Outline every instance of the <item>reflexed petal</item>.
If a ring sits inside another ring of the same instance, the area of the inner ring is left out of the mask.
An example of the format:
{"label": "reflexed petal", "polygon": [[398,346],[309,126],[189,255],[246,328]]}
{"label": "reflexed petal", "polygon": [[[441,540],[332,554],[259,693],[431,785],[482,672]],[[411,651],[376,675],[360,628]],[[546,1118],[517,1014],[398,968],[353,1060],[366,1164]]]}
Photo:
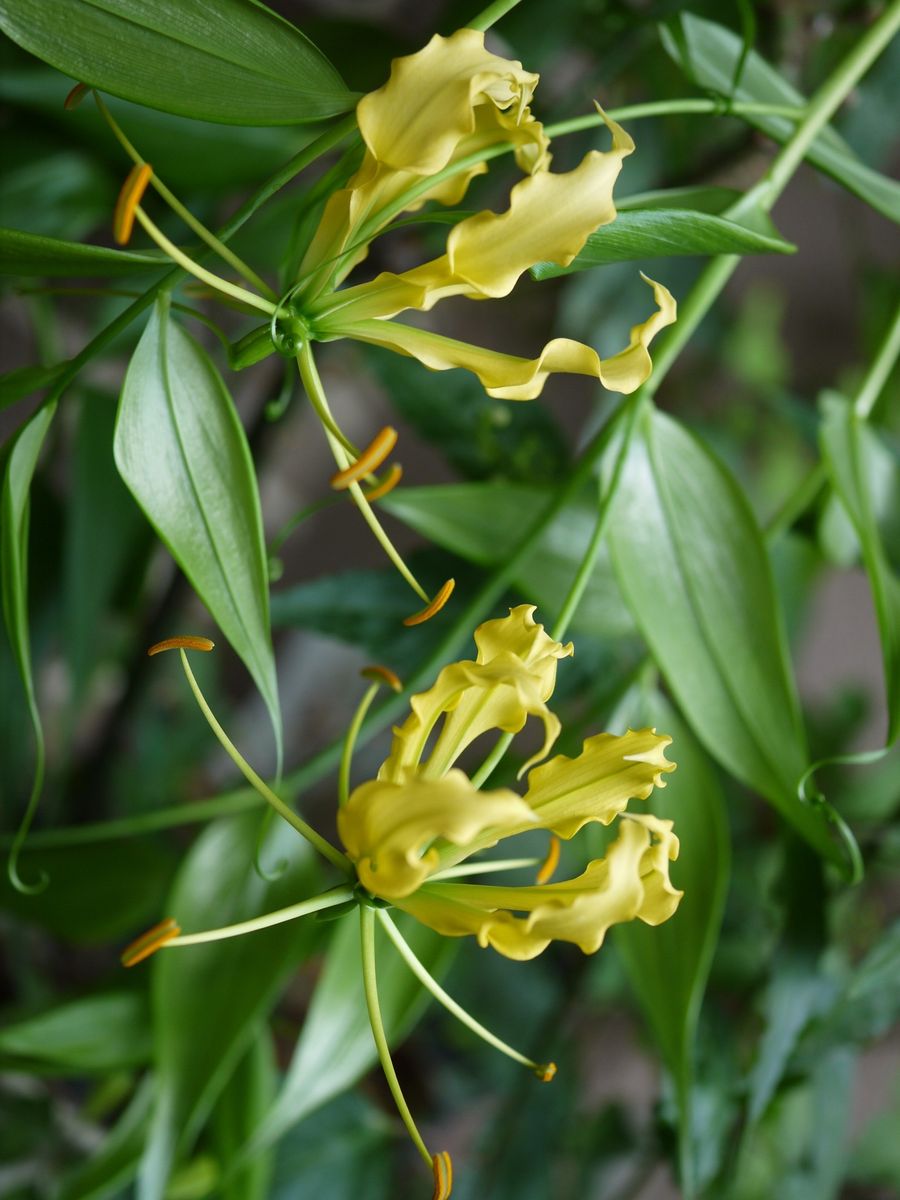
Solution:
{"label": "reflexed petal", "polygon": [[427,781],[414,778],[402,784],[371,780],[355,789],[338,814],[338,832],[364,886],[376,895],[393,900],[413,893],[439,865],[439,854],[429,846],[438,838],[457,846],[465,846],[486,829],[529,822],[530,813],[522,798],[506,789],[479,792],[462,771],[452,770],[440,779]]}
{"label": "reflexed petal", "polygon": [[565,839],[571,838],[588,822],[598,822],[607,825],[624,810],[630,799],[647,799],[654,787],[665,787],[663,775],[675,769],[675,764],[666,760],[664,752],[673,739],[650,728],[618,736],[605,733],[586,739],[580,755],[574,758],[559,755],[537,767],[530,774],[526,800],[542,827]]}
{"label": "reflexed petal", "polygon": [[576,943],[585,953],[593,953],[602,945],[607,929],[614,924],[638,918],[650,924],[659,924],[674,913],[682,893],[672,886],[668,876],[668,861],[677,857],[678,843],[672,831],[672,823],[647,816],[624,816],[621,831],[604,859],[593,861],[577,879],[539,887],[507,888],[455,883],[429,883],[397,905],[422,922],[446,936],[475,935],[482,947],[491,946],[509,958],[524,960],[540,954],[553,939]]}
{"label": "reflexed petal", "polygon": [[[572,653],[571,643],[565,646],[551,638],[533,618],[534,606],[522,605],[510,610],[508,617],[483,623],[476,631],[477,660],[454,663],[444,668],[432,688],[411,698],[411,716],[396,730],[391,753],[379,772],[379,778],[402,783],[413,770],[437,779],[478,736],[492,729],[512,733],[520,731],[530,715],[540,717],[545,727],[544,745],[531,761],[537,761],[548,753],[559,732],[559,721],[545,705],[555,686],[557,660]],[[419,764],[430,735],[443,715],[446,719],[425,766]]]}
{"label": "reflexed petal", "polygon": [[450,162],[461,140],[476,132],[476,123],[508,111],[518,122],[524,117],[539,77],[524,70],[519,62],[505,60],[486,51],[483,33],[463,28],[447,39],[436,34],[420,52],[393,60],[390,78],[384,86],[360,100],[357,111],[360,130],[368,148],[377,161],[395,169],[431,176]]}
{"label": "reflexed petal", "polygon": [[550,373],[575,373],[596,378],[609,390],[628,394],[636,390],[651,374],[652,362],[648,347],[657,332],[675,320],[676,302],[663,285],[650,280],[659,309],[645,322],[632,328],[630,345],[614,357],[602,360],[591,347],[570,339],[557,338],[547,344],[538,358],[526,359],[483,348],[393,321],[381,320],[362,320],[331,333],[340,323],[340,312],[333,313],[317,330],[324,338],[345,336],[383,346],[416,359],[432,370],[444,370],[458,367],[473,371],[491,397],[512,400],[527,400],[539,396]]}
{"label": "reflexed petal", "polygon": [[590,151],[576,169],[562,174],[540,171],[517,184],[511,191],[509,208],[503,213],[481,212],[462,221],[449,232],[446,254],[401,274],[385,272],[373,280],[324,299],[309,311],[325,334],[373,317],[390,318],[407,309],[428,310],[445,297],[460,295],[478,299],[502,297],[510,293],[521,275],[536,262],[547,261],[568,265],[583,247],[589,234],[615,219],[616,212],[611,193],[625,156],[632,152],[635,144],[620,126],[608,121],[613,137],[613,148],[609,152]]}

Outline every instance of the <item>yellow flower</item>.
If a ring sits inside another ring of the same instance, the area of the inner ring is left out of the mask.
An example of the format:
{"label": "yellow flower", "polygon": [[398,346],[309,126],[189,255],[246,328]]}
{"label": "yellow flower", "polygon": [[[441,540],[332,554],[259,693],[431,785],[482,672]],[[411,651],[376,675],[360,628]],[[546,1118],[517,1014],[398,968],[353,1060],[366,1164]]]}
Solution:
{"label": "yellow flower", "polygon": [[[417,359],[434,371],[462,366],[476,374],[490,395],[506,399],[530,399],[539,395],[550,372],[570,372],[596,377],[608,389],[630,394],[649,376],[652,366],[647,347],[657,332],[675,319],[675,302],[665,287],[651,281],[658,311],[632,330],[629,346],[605,361],[590,347],[563,337],[550,341],[536,359],[526,359],[464,343],[390,320],[407,309],[427,310],[450,295],[483,300],[507,296],[523,273],[540,260],[568,265],[582,249],[589,234],[616,218],[612,192],[624,158],[635,150],[633,140],[618,124],[604,117],[613,139],[610,151],[590,151],[575,170],[559,174],[549,171],[548,139],[528,107],[538,77],[484,50],[483,34],[463,29],[449,38],[436,37],[419,53],[394,61],[389,83],[360,102],[357,119],[366,147],[363,163],[346,187],[332,196],[301,267],[301,278],[293,303],[312,339],[324,341],[347,337],[384,346]],[[526,177],[513,188],[507,212],[477,212],[452,228],[444,255],[398,275],[387,271],[365,284],[334,290],[364,255],[369,241],[398,214],[420,206],[426,199],[458,203],[472,178],[488,168],[476,155],[499,143],[511,143]]]}
{"label": "yellow flower", "polygon": [[[363,886],[372,895],[406,911],[448,937],[471,934],[510,958],[528,959],[542,952],[552,939],[570,941],[589,954],[599,949],[609,925],[637,918],[653,926],[671,917],[682,894],[669,883],[668,862],[677,856],[678,844],[670,821],[624,812],[630,799],[646,799],[674,766],[663,754],[671,739],[650,729],[590,737],[576,758],[559,755],[542,763],[559,733],[559,722],[545,704],[554,687],[557,661],[573,650],[551,639],[533,619],[534,607],[523,605],[511,610],[508,618],[487,622],[476,631],[477,659],[445,666],[432,689],[412,698],[410,717],[394,732],[394,744],[377,778],[356,788],[338,814],[338,832]],[[592,861],[578,878],[561,883],[520,887],[482,886],[446,878],[464,860],[506,838],[538,827],[567,840],[592,821],[607,825],[621,817],[619,834],[603,859]],[[481,792],[454,763],[470,744],[491,729],[516,734],[531,715],[544,723],[544,745],[519,773],[529,778],[523,797],[508,788]]]}

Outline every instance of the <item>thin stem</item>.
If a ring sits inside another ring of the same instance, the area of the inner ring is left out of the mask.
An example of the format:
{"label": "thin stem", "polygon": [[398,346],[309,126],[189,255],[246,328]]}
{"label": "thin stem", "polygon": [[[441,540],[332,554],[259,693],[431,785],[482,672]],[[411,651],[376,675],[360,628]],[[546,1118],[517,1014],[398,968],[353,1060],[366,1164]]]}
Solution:
{"label": "thin stem", "polygon": [[[615,121],[634,120],[671,115],[699,115],[708,114],[722,116],[780,116],[796,121],[802,119],[805,111],[802,107],[756,103],[735,103],[727,106],[723,101],[712,99],[677,98],[634,104],[608,110],[607,116]],[[545,132],[550,137],[561,136],[605,125],[604,119],[596,112],[545,126]]]}
{"label": "thin stem", "polygon": [[304,338],[302,347],[297,357],[299,371],[307,396],[329,437],[339,444],[346,455],[337,462],[341,468],[346,467],[349,461],[348,455],[355,459],[360,451],[349,440],[337,424],[330,409],[313,357],[309,340]]}
{"label": "thin stem", "polygon": [[[298,174],[318,158],[325,154],[356,129],[355,114],[351,114],[335,124],[295,155],[255,192],[235,213],[217,234],[220,239],[227,242],[265,203]],[[69,360],[42,402],[42,407],[60,398],[85,365],[120,336],[155,300],[159,293],[173,289],[184,275],[181,267],[175,267],[152,285],[123,312],[106,326],[74,356]]]}
{"label": "thin stem", "polygon": [[198,264],[166,237],[139,205],[136,209],[136,216],[141,225],[158,246],[186,271],[218,291],[271,316],[277,310],[275,305],[207,270]]}
{"label": "thin stem", "polygon": [[446,992],[428,971],[412,950],[387,912],[379,908],[377,916],[386,933],[410,969],[423,986],[454,1016],[478,1036],[511,1059],[535,1071],[540,1071],[543,1066],[513,1048],[486,1028]]}
{"label": "thin stem", "polygon": [[483,11],[466,24],[466,28],[482,31],[486,31],[500,19],[519,4],[522,0],[494,0]]}
{"label": "thin stem", "polygon": [[277,796],[246,761],[228,737],[207,703],[192,671],[185,651],[181,648],[180,653],[183,668],[198,705],[218,740],[237,767],[262,798],[325,857],[343,872],[352,873],[352,867],[346,856],[323,837]]}
{"label": "thin stem", "polygon": [[341,497],[336,494],[332,496],[327,496],[311,503],[298,510],[281,528],[272,539],[268,547],[268,553],[272,555],[277,554],[291,535],[305,520],[326,508],[331,507],[340,502]]}
{"label": "thin stem", "polygon": [[346,885],[282,909],[265,914],[259,917],[216,929],[191,934],[181,935],[166,942],[162,949],[173,947],[193,945],[221,940],[239,936],[293,920],[303,916],[341,904],[353,899],[353,890]]}
{"label": "thin stem", "polygon": [[551,635],[556,641],[561,641],[576,611],[593,572],[606,530],[623,471],[638,424],[639,416],[644,409],[643,394],[639,391],[626,400],[615,416],[616,426],[623,419],[625,424],[613,469],[606,488],[601,487],[595,524],[591,539],[559,614]]}
{"label": "thin stem", "polygon": [[382,685],[378,682],[373,682],[365,693],[358,707],[348,728],[341,757],[338,776],[338,798],[339,806],[344,806],[349,798],[351,765],[353,752],[359,731],[373,700]]}
{"label": "thin stem", "polygon": [[498,739],[491,751],[478,769],[471,777],[471,782],[475,788],[480,788],[492,774],[506,753],[513,740],[514,735],[510,733],[503,733]]}
{"label": "thin stem", "polygon": [[811,506],[827,481],[827,472],[822,462],[818,462],[805,474],[796,487],[767,522],[764,529],[765,536],[770,543],[775,541],[792,527],[801,515]]}
{"label": "thin stem", "polygon": [[[154,171],[150,183],[161,197],[180,218],[216,253],[236,271],[263,293],[273,299],[277,299],[276,294],[262,278],[232,250],[209,230],[184,206]],[[146,161],[123,131],[98,92],[94,91],[93,96],[99,111],[128,156],[137,164],[142,164]]]}
{"label": "thin stem", "polygon": [[854,414],[863,420],[869,417],[900,354],[900,304],[898,304],[892,320],[887,329],[875,357],[858,389],[853,402]]}
{"label": "thin stem", "polygon": [[[427,604],[430,598],[407,566],[391,541],[365,497],[363,490],[358,483],[351,483],[348,489],[358,510],[391,561],[415,593]],[[325,395],[309,342],[304,341],[297,359],[304,388],[317,410],[329,411]],[[325,432],[338,468],[343,469],[350,465],[350,458],[342,442],[326,425]]]}
{"label": "thin stem", "polygon": [[366,905],[360,905],[360,926],[363,980],[367,1010],[378,1055],[387,1083],[401,1118],[412,1140],[428,1167],[432,1169],[432,1158],[416,1126],[401,1089],[391,1057],[384,1028],[378,998],[375,956],[374,923],[374,911]]}

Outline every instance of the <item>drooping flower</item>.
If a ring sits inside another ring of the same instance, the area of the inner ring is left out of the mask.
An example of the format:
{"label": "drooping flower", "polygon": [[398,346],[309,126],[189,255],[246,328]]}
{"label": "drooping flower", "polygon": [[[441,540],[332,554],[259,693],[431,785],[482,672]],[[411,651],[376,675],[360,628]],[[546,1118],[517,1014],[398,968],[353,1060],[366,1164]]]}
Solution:
{"label": "drooping flower", "polygon": [[[678,843],[669,821],[625,810],[630,799],[646,799],[674,767],[663,754],[671,739],[648,729],[590,737],[576,758],[559,755],[543,762],[559,732],[559,721],[546,706],[555,682],[557,661],[573,651],[550,638],[533,619],[534,607],[522,605],[502,619],[486,623],[476,632],[477,659],[446,666],[431,690],[412,698],[410,718],[395,731],[392,750],[375,780],[357,786],[338,814],[338,831],[364,888],[447,936],[472,935],[510,958],[528,959],[542,952],[551,940],[571,941],[588,954],[598,950],[610,925],[635,918],[657,925],[673,914],[681,895],[669,882],[668,861],[677,857]],[[563,883],[513,887],[475,885],[446,878],[446,871],[504,839],[534,829],[547,829],[555,838],[570,839],[591,821],[608,825],[619,818],[619,834],[603,859],[590,862],[581,875]],[[509,789],[480,791],[454,763],[477,738],[490,730],[518,733],[531,716],[544,723],[544,745],[521,769],[529,785],[522,796]]]}
{"label": "drooping flower", "polygon": [[[385,1035],[378,1000],[374,931],[377,921],[420,982],[454,1015],[485,1040],[547,1082],[556,1074],[555,1064],[530,1059],[486,1029],[444,990],[418,959],[389,914],[392,906],[448,937],[468,936],[512,959],[531,959],[555,940],[575,943],[587,954],[598,950],[610,925],[636,919],[655,926],[672,915],[682,895],[669,880],[669,863],[679,852],[671,821],[626,810],[631,799],[647,799],[675,766],[663,754],[671,739],[650,729],[589,737],[577,757],[549,756],[561,725],[547,705],[556,684],[557,664],[574,650],[549,636],[534,619],[534,606],[520,605],[504,618],[485,622],[475,631],[476,658],[447,665],[429,690],[411,697],[409,717],[395,730],[391,750],[375,778],[350,790],[349,780],[354,738],[377,690],[385,682],[399,691],[399,680],[383,667],[366,671],[372,682],[349,729],[338,782],[338,830],[347,855],[325,839],[266,785],[236,749],[211,712],[187,661],[186,649],[208,651],[214,645],[205,638],[171,638],[151,648],[150,653],[179,648],[187,679],[213,731],[250,783],[269,804],[346,876],[339,886],[281,910],[216,930],[183,932],[173,917],[161,922],[126,949],[122,961],[130,967],[159,951],[237,936],[326,909],[358,908],[361,934],[361,968],[367,1008],[379,1057],[402,1119],[434,1178],[434,1200],[448,1200],[452,1186],[452,1166],[447,1152],[430,1153],[403,1097]],[[543,726],[543,744],[518,772],[527,779],[523,795],[509,788],[479,790],[490,769],[469,776],[455,764],[484,733],[519,734],[531,718]],[[536,860],[477,857],[501,841],[539,828],[551,833],[550,852],[533,885],[507,886],[464,883],[460,877],[532,867]],[[569,840],[590,823],[610,824],[619,821],[618,835],[601,858],[592,860],[576,878],[551,884],[560,838]]]}
{"label": "drooping flower", "polygon": [[[657,310],[631,330],[629,342],[620,352],[604,359],[591,347],[565,337],[553,338],[531,359],[460,341],[398,320],[405,311],[428,311],[442,299],[458,296],[484,302],[507,296],[528,269],[538,262],[571,263],[592,232],[616,219],[613,189],[624,159],[634,151],[634,142],[622,127],[600,112],[612,139],[608,151],[592,150],[570,172],[552,172],[548,135],[530,109],[539,76],[485,49],[483,33],[463,28],[449,37],[435,36],[420,52],[394,60],[387,84],[360,100],[356,117],[363,144],[362,162],[345,184],[331,195],[299,265],[298,277],[280,299],[257,274],[192,217],[142,161],[103,105],[101,110],[141,169],[127,181],[117,208],[116,234],[124,243],[135,218],[160,247],[183,267],[245,309],[266,314],[270,322],[240,342],[237,364],[252,364],[274,348],[296,357],[305,390],[321,421],[337,466],[332,485],[348,492],[389,557],[426,606],[407,620],[413,624],[437,613],[452,589],[452,580],[430,599],[387,536],[371,506],[401,478],[396,463],[380,478],[376,476],[396,440],[392,430],[382,430],[368,446],[358,448],[346,435],[330,409],[311,349],[313,344],[347,338],[378,345],[414,358],[433,371],[459,367],[473,372],[491,396],[512,401],[537,398],[551,373],[575,373],[594,378],[611,391],[631,394],[653,370],[648,348],[658,331],[675,320],[675,302],[664,285],[651,281]],[[461,201],[474,177],[487,171],[489,160],[511,150],[524,177],[512,189],[506,209],[463,216],[450,230],[443,254],[404,272],[384,272],[369,281],[345,286],[348,275],[366,256],[371,242],[400,217],[430,202],[451,206]],[[226,281],[196,263],[163,234],[139,204],[148,180],[212,249],[258,291]]]}

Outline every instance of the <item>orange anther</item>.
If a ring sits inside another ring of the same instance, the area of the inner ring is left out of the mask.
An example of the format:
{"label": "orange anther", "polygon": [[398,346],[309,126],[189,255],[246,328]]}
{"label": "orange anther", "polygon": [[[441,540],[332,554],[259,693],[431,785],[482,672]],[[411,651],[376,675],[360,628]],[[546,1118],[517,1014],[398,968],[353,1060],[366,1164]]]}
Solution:
{"label": "orange anther", "polygon": [[331,479],[331,486],[338,490],[346,489],[378,468],[390,454],[397,442],[397,430],[388,426],[382,429],[359,456],[355,463],[336,473]]}
{"label": "orange anther", "polygon": [[129,173],[119,194],[114,211],[113,228],[115,240],[121,245],[126,245],[131,236],[136,210],[152,175],[152,168],[148,162],[134,165]]}
{"label": "orange anther", "polygon": [[434,1174],[434,1190],[432,1200],[448,1200],[452,1190],[452,1162],[448,1152],[444,1151],[432,1156],[432,1163]]}
{"label": "orange anther", "polygon": [[557,836],[552,834],[546,857],[537,874],[536,879],[536,884],[541,885],[547,883],[554,873],[559,862],[560,854],[560,842]]}
{"label": "orange anther", "polygon": [[403,474],[403,467],[398,463],[393,463],[389,468],[383,480],[377,484],[365,493],[366,500],[371,503],[388,494],[399,482]]}
{"label": "orange anther", "polygon": [[540,1066],[535,1072],[538,1078],[543,1082],[550,1082],[555,1076],[557,1072],[557,1067],[554,1061]]}
{"label": "orange anther", "polygon": [[121,954],[122,965],[126,967],[132,967],[151,955],[168,942],[179,936],[182,931],[173,918],[167,918],[133,941]]}
{"label": "orange anther", "polygon": [[189,649],[206,652],[213,651],[215,643],[206,637],[190,636],[177,636],[162,640],[149,648],[147,652],[149,657],[171,649]]}
{"label": "orange anther", "polygon": [[398,693],[402,691],[403,686],[401,680],[391,669],[381,665],[371,665],[362,669],[360,673],[363,677],[367,678],[375,682],[384,683]]}
{"label": "orange anther", "polygon": [[446,604],[455,587],[455,580],[451,578],[445,582],[428,605],[420,611],[403,619],[403,624],[407,626],[414,626],[425,622],[438,613]]}
{"label": "orange anther", "polygon": [[68,110],[72,110],[79,106],[85,97],[91,90],[89,86],[83,83],[77,83],[70,91],[67,95],[64,101],[64,109]]}

